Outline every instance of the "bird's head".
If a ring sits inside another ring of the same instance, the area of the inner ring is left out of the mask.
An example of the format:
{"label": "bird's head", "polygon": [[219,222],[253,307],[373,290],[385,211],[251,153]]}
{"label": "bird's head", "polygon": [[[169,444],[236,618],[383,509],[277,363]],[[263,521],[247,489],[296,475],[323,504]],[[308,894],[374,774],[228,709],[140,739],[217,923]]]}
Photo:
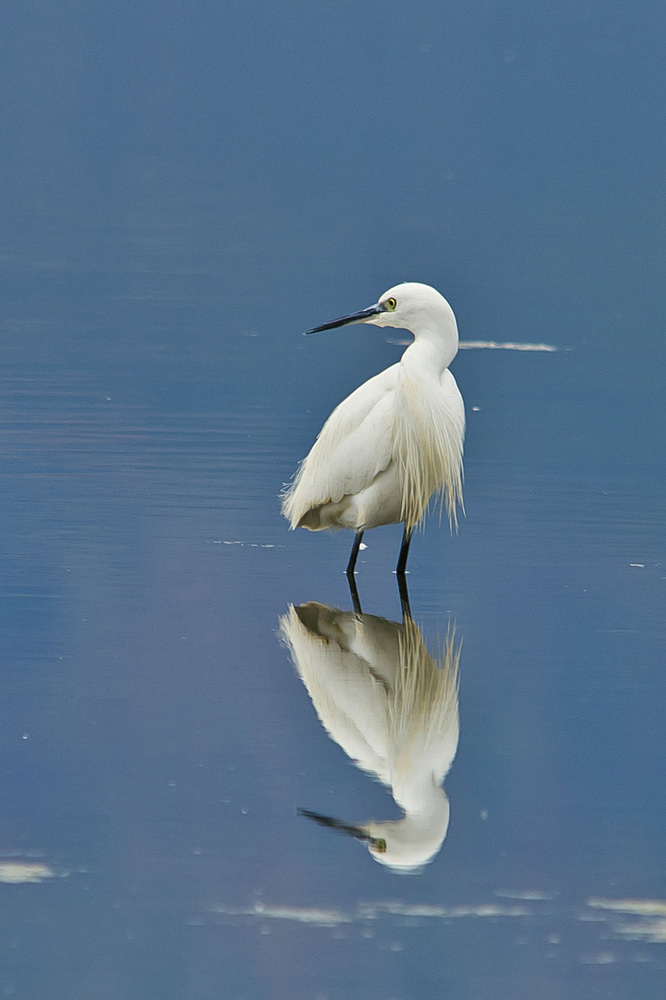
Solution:
{"label": "bird's head", "polygon": [[381,296],[376,304],[354,313],[350,314],[308,330],[308,334],[320,332],[356,323],[362,323],[408,330],[417,337],[426,331],[455,333],[457,342],[457,331],[454,313],[445,298],[435,289],[425,284],[413,282],[405,282],[389,289]]}
{"label": "bird's head", "polygon": [[373,821],[360,825],[353,825],[304,809],[297,810],[300,814],[325,827],[347,835],[365,843],[373,859],[397,873],[412,874],[420,872],[424,866],[434,859],[441,847],[447,832],[449,819],[449,804],[444,792],[440,789],[441,809],[435,810],[426,820],[407,817],[397,821],[379,822]]}

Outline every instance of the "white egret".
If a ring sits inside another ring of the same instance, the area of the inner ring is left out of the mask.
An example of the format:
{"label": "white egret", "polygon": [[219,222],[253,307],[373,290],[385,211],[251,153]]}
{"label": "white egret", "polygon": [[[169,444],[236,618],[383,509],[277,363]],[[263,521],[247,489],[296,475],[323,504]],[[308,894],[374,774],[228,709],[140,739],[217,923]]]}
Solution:
{"label": "white egret", "polygon": [[462,460],[465,423],[464,404],[455,380],[448,367],[458,351],[458,334],[455,316],[447,301],[431,286],[409,282],[390,288],[375,305],[306,331],[310,334],[358,322],[406,329],[414,335],[414,342],[405,350],[400,361],[362,384],[332,412],[290,486],[282,493],[282,510],[292,529],[302,527],[312,530],[350,528],[356,533],[346,572],[351,578],[365,529],[401,522],[405,525],[396,572],[404,574],[412,533],[425,514],[431,495],[439,493],[452,526],[457,523],[457,505],[462,506]]}
{"label": "white egret", "polygon": [[320,719],[330,736],[359,767],[390,787],[394,800],[405,813],[403,819],[349,824],[302,809],[301,814],[365,842],[374,859],[398,871],[414,871],[432,859],[440,849],[448,829],[450,811],[448,799],[441,785],[454,759],[458,742],[458,676],[459,650],[451,630],[447,636],[439,663],[429,654],[418,627],[408,615],[401,624],[370,615],[340,611],[314,601],[291,609],[281,620],[281,632]]}

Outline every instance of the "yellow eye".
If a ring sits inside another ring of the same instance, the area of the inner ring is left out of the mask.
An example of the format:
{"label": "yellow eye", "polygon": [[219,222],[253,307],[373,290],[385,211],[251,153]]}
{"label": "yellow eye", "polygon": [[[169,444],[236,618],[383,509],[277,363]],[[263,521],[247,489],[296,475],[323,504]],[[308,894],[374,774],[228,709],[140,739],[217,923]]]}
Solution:
{"label": "yellow eye", "polygon": [[[385,853],[387,849],[386,840],[382,838],[375,838],[372,842],[372,847],[379,853]],[[394,299],[390,301],[395,301]]]}
{"label": "yellow eye", "polygon": [[390,298],[386,300],[386,306],[389,311],[393,311],[396,309],[397,303],[396,299],[394,297],[390,297]]}

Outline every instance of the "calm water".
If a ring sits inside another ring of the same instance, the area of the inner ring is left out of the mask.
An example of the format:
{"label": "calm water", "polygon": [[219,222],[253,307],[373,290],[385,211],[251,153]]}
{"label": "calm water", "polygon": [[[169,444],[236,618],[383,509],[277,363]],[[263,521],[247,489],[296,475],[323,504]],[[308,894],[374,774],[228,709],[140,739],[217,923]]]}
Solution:
{"label": "calm water", "polygon": [[[0,993],[17,998],[188,1000],[479,1000],[619,998],[661,1000],[666,969],[665,592],[664,217],[663,8],[650,2],[491,6],[386,3],[381,10],[288,1],[238,6],[28,4],[7,8],[4,18],[0,390],[0,761]],[[357,568],[363,615],[355,619],[343,571],[352,537],[288,533],[276,497],[334,404],[363,380],[399,358],[403,334],[355,327],[307,340],[300,331],[370,302],[403,278],[431,282],[451,300],[463,340],[551,345],[556,351],[462,350],[452,366],[467,405],[465,517],[453,538],[433,517],[411,547],[409,588],[414,624],[404,624],[394,575],[400,528],[372,531]],[[429,862],[405,876],[374,860],[364,845],[299,817],[299,807],[351,823],[401,821],[406,789],[382,785],[382,749],[409,746],[412,791],[425,773],[425,731],[445,785]],[[448,702],[431,694],[407,710],[407,691],[441,691],[449,669]],[[390,729],[388,706],[402,705],[402,730]]]}

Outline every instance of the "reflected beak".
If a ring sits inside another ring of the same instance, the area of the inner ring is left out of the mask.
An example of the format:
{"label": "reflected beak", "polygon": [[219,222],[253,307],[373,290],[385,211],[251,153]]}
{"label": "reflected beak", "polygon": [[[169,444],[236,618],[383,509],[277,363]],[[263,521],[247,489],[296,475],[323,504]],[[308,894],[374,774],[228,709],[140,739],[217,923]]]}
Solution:
{"label": "reflected beak", "polygon": [[384,310],[377,304],[372,306],[321,325],[306,331],[306,335],[320,332],[356,323],[364,322],[376,315],[381,314]]}
{"label": "reflected beak", "polygon": [[371,845],[375,844],[376,839],[369,834],[363,828],[342,823],[334,818],[315,813],[306,809],[298,808],[298,814],[306,817],[321,825],[353,837],[359,840],[365,841]]}

